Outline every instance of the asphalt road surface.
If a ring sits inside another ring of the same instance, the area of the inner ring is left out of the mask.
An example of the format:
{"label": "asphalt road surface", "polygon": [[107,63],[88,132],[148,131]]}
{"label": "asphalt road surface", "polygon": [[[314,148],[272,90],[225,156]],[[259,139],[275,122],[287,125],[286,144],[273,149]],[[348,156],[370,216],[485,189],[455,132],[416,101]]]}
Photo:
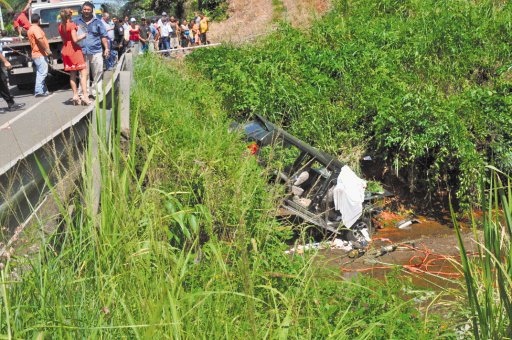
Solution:
{"label": "asphalt road surface", "polygon": [[[13,165],[20,159],[34,151],[35,147],[48,141],[61,131],[65,125],[72,121],[74,117],[79,116],[82,111],[87,108],[84,106],[73,106],[70,100],[72,93],[65,79],[57,88],[49,89],[54,91],[50,96],[46,97],[35,98],[32,91],[21,91],[13,87],[10,93],[14,95],[16,103],[25,103],[25,107],[21,110],[12,112],[6,111],[0,114],[0,175]],[[0,99],[0,111],[7,109],[7,103]]]}

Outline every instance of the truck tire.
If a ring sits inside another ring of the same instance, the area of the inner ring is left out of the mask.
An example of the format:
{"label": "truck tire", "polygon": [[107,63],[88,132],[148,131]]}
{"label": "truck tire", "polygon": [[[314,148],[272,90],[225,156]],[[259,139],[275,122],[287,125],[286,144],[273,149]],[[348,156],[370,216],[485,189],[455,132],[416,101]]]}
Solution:
{"label": "truck tire", "polygon": [[371,219],[367,218],[363,218],[358,221],[355,224],[351,229],[347,230],[345,236],[347,240],[352,242],[365,248],[368,243],[364,238],[363,234],[361,232],[362,229],[366,229],[370,237],[370,239],[375,231]]}
{"label": "truck tire", "polygon": [[33,89],[34,85],[29,83],[25,84],[18,84],[17,87],[18,89],[23,91],[28,90],[29,90]]}

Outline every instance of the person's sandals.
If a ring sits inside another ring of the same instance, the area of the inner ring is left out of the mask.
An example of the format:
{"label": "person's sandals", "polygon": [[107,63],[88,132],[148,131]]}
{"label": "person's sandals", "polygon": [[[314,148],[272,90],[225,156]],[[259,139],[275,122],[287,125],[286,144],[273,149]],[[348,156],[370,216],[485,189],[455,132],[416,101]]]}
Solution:
{"label": "person's sandals", "polygon": [[84,106],[88,106],[93,103],[92,102],[89,98],[88,98],[82,97],[81,100],[81,104]]}

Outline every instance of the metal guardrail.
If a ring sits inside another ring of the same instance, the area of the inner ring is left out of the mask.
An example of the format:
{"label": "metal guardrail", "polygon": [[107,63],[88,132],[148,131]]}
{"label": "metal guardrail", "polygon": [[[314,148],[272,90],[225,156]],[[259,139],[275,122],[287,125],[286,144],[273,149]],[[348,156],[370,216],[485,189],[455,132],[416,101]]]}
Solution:
{"label": "metal guardrail", "polygon": [[[0,231],[0,243],[9,244],[13,235],[17,234],[44,201],[49,192],[49,188],[45,181],[45,173],[53,186],[62,181],[68,171],[79,159],[87,142],[91,122],[95,121],[94,116],[97,111],[97,107],[104,108],[114,116],[109,120],[120,119],[121,134],[129,135],[129,97],[132,67],[132,53],[125,53],[120,59],[117,66],[109,80],[105,82],[103,98],[99,98],[97,105],[90,105],[59,128],[34,145],[29,151],[19,155],[16,159],[0,170]],[[115,98],[119,98],[120,105],[114,102]]]}
{"label": "metal guardrail", "polygon": [[213,44],[202,45],[187,47],[183,47],[172,49],[161,50],[155,51],[153,52],[158,54],[161,53],[183,53],[183,52],[197,49],[208,48],[221,46],[221,43],[215,43]]}

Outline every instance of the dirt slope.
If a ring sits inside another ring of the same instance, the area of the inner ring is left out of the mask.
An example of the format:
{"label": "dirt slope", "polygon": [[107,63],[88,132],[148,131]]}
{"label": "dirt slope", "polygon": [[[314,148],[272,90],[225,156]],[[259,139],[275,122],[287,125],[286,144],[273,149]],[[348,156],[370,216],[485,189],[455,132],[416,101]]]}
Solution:
{"label": "dirt slope", "polygon": [[266,33],[271,29],[271,24],[273,11],[272,0],[229,0],[229,10],[228,8],[229,18],[226,20],[218,23],[214,21],[211,25],[208,39],[212,42],[227,42],[240,43]]}
{"label": "dirt slope", "polygon": [[314,18],[319,17],[327,11],[330,7],[329,1],[325,0],[282,0],[286,10],[285,14],[285,19],[291,23],[295,27],[308,27],[311,23]]}
{"label": "dirt slope", "polygon": [[[274,6],[272,0],[229,0],[228,19],[221,22],[213,22],[210,27],[209,38],[211,42],[225,42],[239,43],[248,42],[271,31],[275,26]],[[282,0],[282,4],[285,10],[281,18],[290,22],[296,27],[300,27],[309,26],[313,18],[320,16],[329,9],[329,0]]]}

